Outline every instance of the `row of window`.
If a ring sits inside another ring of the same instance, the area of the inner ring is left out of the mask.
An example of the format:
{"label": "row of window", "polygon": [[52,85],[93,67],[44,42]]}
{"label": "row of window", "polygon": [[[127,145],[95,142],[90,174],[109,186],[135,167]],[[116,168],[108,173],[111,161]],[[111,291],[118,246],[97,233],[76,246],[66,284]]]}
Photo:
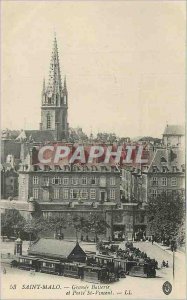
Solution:
{"label": "row of window", "polygon": [[[161,185],[163,186],[167,186],[168,184],[168,178],[164,177],[162,177],[161,180]],[[158,186],[159,180],[157,177],[153,177],[152,180],[152,186]],[[172,177],[171,180],[171,186],[177,186],[177,179],[176,177]]]}
{"label": "row of window", "polygon": [[177,167],[178,166],[173,166],[171,170],[171,171],[169,169],[167,166],[163,166],[158,168],[157,166],[153,166],[153,173],[156,173],[161,171],[162,173],[166,173],[170,171],[171,173],[172,171],[174,173],[179,171]]}
{"label": "row of window", "polygon": [[[178,166],[173,166],[171,170],[171,171],[169,170],[167,166],[162,166],[160,169],[160,167],[158,168],[157,166],[153,166],[152,169],[153,173],[161,173],[159,172],[166,173],[170,172],[174,173],[178,172],[180,170],[176,167]],[[124,170],[123,175],[124,178],[128,180],[128,178],[131,178],[131,172]],[[182,165],[182,172],[184,172],[184,168]]]}
{"label": "row of window", "polygon": [[44,267],[53,268],[55,267],[55,264],[53,263],[46,262],[42,262],[42,266]]}
{"label": "row of window", "polygon": [[155,189],[151,189],[153,190],[150,190],[150,193],[153,198],[155,198],[160,194],[163,192],[167,195],[174,194],[172,195],[177,194],[178,191],[176,190],[165,190],[167,191],[163,190],[163,191]]}
{"label": "row of window", "polygon": [[[78,177],[72,177],[71,179],[67,177],[64,177],[62,178],[58,176],[56,176],[51,179],[52,184],[57,185],[63,184],[64,185],[72,184],[73,185],[78,185],[79,183],[83,185],[87,185],[89,181],[92,186],[93,185],[97,184],[97,179],[94,175],[90,180],[88,180],[88,178],[84,176],[80,178]],[[44,177],[43,176],[42,181],[44,185],[49,185],[50,181],[50,178],[48,177]],[[39,183],[39,177],[37,176],[33,176],[33,183],[34,185],[38,185]],[[110,180],[110,185],[113,186],[117,183],[116,182],[115,177],[111,177]],[[103,183],[104,180],[106,184],[106,177],[101,177],[100,179]]]}
{"label": "row of window", "polygon": [[[84,199],[82,200],[88,199],[89,196],[91,200],[97,199],[96,198],[96,189],[91,189],[90,188],[89,193],[87,189],[67,189],[63,189],[63,199],[68,200],[70,196],[70,199]],[[55,199],[59,199],[60,197],[60,190],[59,188],[55,188],[53,192],[53,198]],[[33,188],[33,197],[36,199],[40,198],[39,197],[39,189],[37,188]],[[110,189],[109,194],[109,196],[111,200],[115,200],[115,189]]]}
{"label": "row of window", "polygon": [[[34,165],[33,168],[34,171],[44,171],[48,172],[52,171],[59,172],[57,171],[70,172],[75,172],[73,171],[80,172],[103,172],[107,173],[114,172],[119,174],[120,172],[118,168],[114,166],[106,166],[94,165],[90,166],[86,165],[60,165],[62,166],[57,165],[51,166],[47,165],[43,165],[43,166],[42,170],[38,165]],[[26,168],[26,165],[25,166]]]}

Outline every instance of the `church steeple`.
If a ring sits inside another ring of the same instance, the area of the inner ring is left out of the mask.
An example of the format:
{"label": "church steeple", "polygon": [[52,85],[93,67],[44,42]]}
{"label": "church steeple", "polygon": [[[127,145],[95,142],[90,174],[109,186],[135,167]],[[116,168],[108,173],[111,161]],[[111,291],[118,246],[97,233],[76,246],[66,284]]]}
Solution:
{"label": "church steeple", "polygon": [[[63,89],[62,85],[61,75],[60,66],[57,42],[56,35],[55,33],[54,39],[53,46],[50,63],[49,72],[49,77],[48,84],[45,91],[45,96],[42,97],[42,105],[56,106],[60,106],[64,104],[63,101],[63,90],[65,87]],[[64,83],[66,85],[65,80]]]}
{"label": "church steeple", "polygon": [[43,84],[42,95],[44,95],[46,90],[45,83],[45,77],[43,80]]}
{"label": "church steeple", "polygon": [[66,76],[65,74],[64,81],[64,90],[66,90]]}
{"label": "church steeple", "polygon": [[51,104],[54,104],[59,105],[60,103],[60,99],[62,96],[62,89],[61,76],[59,58],[58,53],[58,49],[56,36],[55,34],[54,39],[53,48],[51,58],[49,73],[49,79],[47,89],[47,94],[50,99],[51,96]]}
{"label": "church steeple", "polygon": [[55,33],[54,39],[53,46],[50,63],[49,74],[49,78],[48,83],[46,88],[44,80],[43,84],[42,97],[41,126],[42,130],[54,130],[59,132],[55,135],[59,138],[67,137],[68,133],[67,112],[68,109],[67,98],[68,95],[66,85],[66,78],[64,78],[64,87],[62,84],[60,66],[57,42],[56,35]]}

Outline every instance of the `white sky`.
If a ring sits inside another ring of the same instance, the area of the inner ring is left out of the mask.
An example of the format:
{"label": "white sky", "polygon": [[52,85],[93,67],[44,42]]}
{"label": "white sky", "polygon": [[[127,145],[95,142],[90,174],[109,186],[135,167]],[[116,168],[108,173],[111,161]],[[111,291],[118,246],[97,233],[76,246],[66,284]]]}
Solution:
{"label": "white sky", "polygon": [[180,124],[184,122],[185,81],[185,1],[94,1],[59,2],[27,1],[2,2],[2,59],[1,63],[2,103],[2,128],[22,129],[20,128],[35,129],[39,128],[41,95],[43,76],[48,80],[49,65],[52,47],[54,29],[57,34],[58,45],[62,76],[67,74],[67,85],[69,93],[69,123],[71,127],[81,126],[86,133],[102,131],[113,132],[121,136],[138,136],[142,135],[161,136],[167,121],[170,124]]}

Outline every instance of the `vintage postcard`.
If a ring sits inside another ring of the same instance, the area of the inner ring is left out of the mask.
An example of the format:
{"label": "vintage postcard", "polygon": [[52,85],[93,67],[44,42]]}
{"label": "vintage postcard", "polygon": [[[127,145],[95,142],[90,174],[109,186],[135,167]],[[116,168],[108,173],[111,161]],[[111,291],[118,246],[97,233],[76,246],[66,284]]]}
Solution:
{"label": "vintage postcard", "polygon": [[185,117],[186,1],[151,1],[100,0],[96,1],[4,0],[1,4],[1,207],[1,300],[76,299],[86,300],[97,299],[173,299],[186,299],[186,258],[185,237],[186,219],[185,184]]}

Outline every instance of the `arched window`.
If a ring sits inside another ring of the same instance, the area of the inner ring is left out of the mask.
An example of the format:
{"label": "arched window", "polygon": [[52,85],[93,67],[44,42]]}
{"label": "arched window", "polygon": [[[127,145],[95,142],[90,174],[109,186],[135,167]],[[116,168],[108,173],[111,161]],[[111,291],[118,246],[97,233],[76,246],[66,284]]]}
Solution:
{"label": "arched window", "polygon": [[47,114],[47,129],[50,129],[51,127],[51,119],[50,114]]}

